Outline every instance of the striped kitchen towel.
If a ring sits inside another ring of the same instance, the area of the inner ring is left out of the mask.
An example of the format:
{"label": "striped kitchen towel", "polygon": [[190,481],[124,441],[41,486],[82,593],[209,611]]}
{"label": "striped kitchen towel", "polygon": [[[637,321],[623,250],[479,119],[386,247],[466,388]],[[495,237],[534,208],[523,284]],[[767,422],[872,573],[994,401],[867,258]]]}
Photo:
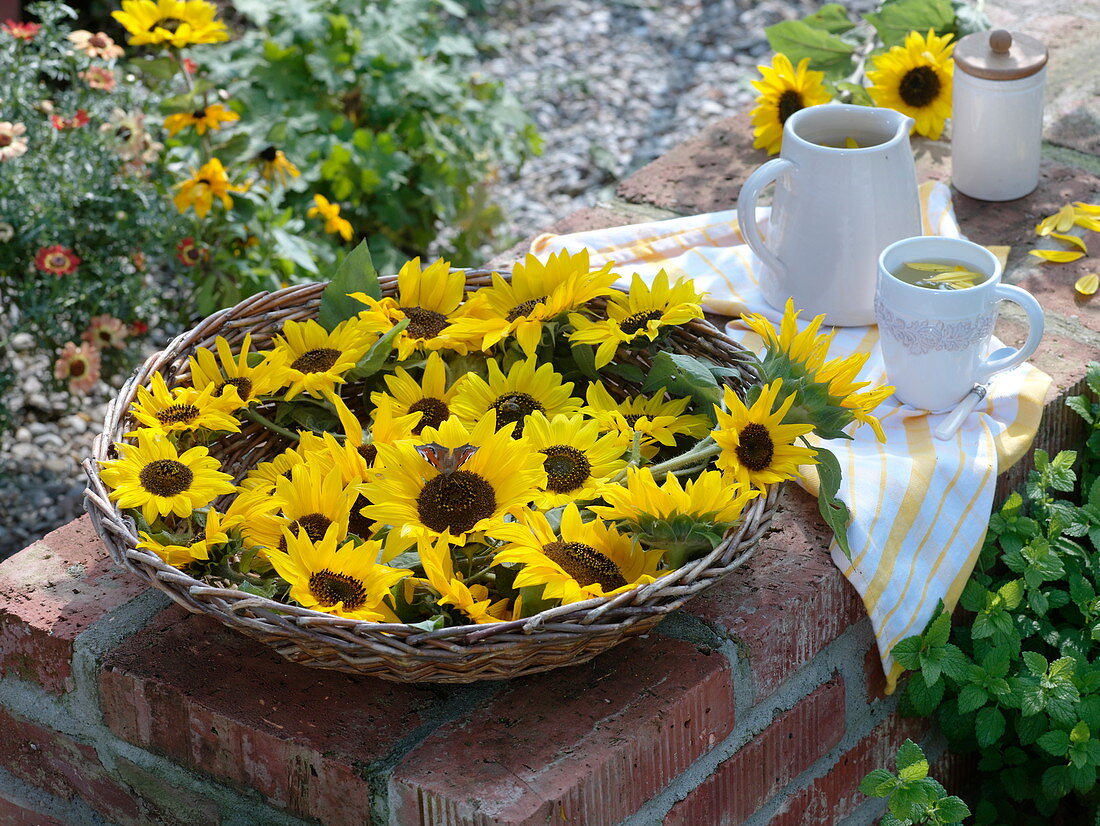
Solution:
{"label": "striped kitchen towel", "polygon": [[[840,494],[853,513],[847,536],[854,556],[850,562],[834,543],[831,550],[833,560],[863,598],[874,629],[890,693],[902,671],[889,654],[897,641],[922,631],[941,599],[952,610],[973,568],[982,545],[992,505],[997,475],[1020,459],[1031,444],[1039,424],[1051,378],[1029,364],[995,377],[984,400],[951,440],[941,442],[931,435],[943,416],[915,409],[889,397],[876,411],[887,436],[886,444],[878,443],[868,426],[855,431],[853,441],[835,440],[824,444],[835,453],[846,475]],[[764,302],[756,277],[762,266],[741,239],[734,210],[559,236],[542,235],[533,242],[532,252],[541,256],[564,249],[575,252],[588,247],[594,267],[612,260],[627,278],[636,271],[646,278],[664,268],[671,277],[690,277],[709,294],[703,306],[714,313],[736,317],[745,312],[759,312],[777,322],[782,314]],[[838,327],[829,354],[834,357],[862,351],[871,354],[859,378],[879,384],[886,381],[876,327]],[[920,188],[925,234],[959,236],[948,187],[941,183],[926,183]],[[752,350],[760,346],[760,339],[733,320],[726,330]],[[810,468],[803,486],[816,494],[816,474]],[[993,248],[1003,259],[1008,250]],[[763,226],[767,209],[758,216]]]}

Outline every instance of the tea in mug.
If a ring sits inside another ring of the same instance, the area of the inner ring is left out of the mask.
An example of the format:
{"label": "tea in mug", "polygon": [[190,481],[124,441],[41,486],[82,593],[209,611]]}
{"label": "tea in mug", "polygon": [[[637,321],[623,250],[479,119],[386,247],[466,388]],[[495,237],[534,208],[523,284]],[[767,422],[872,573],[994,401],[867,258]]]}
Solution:
{"label": "tea in mug", "polygon": [[939,290],[954,290],[977,286],[988,279],[989,275],[972,270],[963,262],[940,259],[929,259],[904,263],[890,272],[893,276],[906,283],[925,288]]}

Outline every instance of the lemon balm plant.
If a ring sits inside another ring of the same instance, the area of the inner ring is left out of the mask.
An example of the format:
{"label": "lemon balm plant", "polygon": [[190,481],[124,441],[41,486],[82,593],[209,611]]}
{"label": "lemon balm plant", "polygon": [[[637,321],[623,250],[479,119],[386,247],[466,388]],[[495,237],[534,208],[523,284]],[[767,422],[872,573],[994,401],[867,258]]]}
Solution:
{"label": "lemon balm plant", "polygon": [[[158,375],[133,394],[127,436],[100,465],[110,498],[133,520],[136,549],[218,588],[234,588],[328,616],[433,634],[518,621],[555,607],[589,606],[657,582],[713,552],[736,533],[748,511],[826,452],[794,441],[868,421],[877,393],[854,381],[855,361],[827,359],[829,338],[818,334],[819,321],[800,334],[790,307],[779,330],[757,316],[747,322],[765,335],[767,356],[746,374],[722,359],[722,340],[744,365],[753,360],[702,322],[701,297],[691,282],[659,275],[649,284],[635,277],[628,292],[617,291],[615,267],[592,268],[586,253],[520,261],[509,278],[496,273],[477,282],[440,260],[426,267],[414,258],[382,287],[361,244],[325,289],[315,318],[299,314],[275,330],[257,330],[235,349],[224,337],[191,353],[185,379],[170,386]],[[734,374],[755,377],[752,388],[725,383]],[[686,353],[687,331],[709,343]]]}

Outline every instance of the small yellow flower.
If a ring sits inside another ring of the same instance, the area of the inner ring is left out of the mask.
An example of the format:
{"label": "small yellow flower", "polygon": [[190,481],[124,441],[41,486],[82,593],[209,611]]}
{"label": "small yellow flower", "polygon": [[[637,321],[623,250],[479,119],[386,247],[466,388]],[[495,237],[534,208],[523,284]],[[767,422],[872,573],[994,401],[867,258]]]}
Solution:
{"label": "small yellow flower", "polygon": [[785,122],[790,116],[801,109],[830,102],[830,98],[824,87],[824,72],[808,70],[809,58],[804,58],[795,69],[787,56],[781,53],[775,53],[771,66],[758,66],[762,79],[751,83],[760,93],[756,100],[756,106],[750,114],[754,130],[754,148],[763,148],[770,154],[780,152]]}
{"label": "small yellow flower", "polygon": [[352,224],[340,216],[340,209],[339,205],[331,203],[322,195],[315,193],[314,198],[315,206],[310,208],[307,213],[307,217],[319,216],[325,220],[324,229],[326,233],[338,234],[346,241],[351,241],[353,233]]}
{"label": "small yellow flower", "polygon": [[112,16],[130,33],[129,44],[134,45],[165,45],[180,48],[192,45],[225,42],[230,38],[224,23],[216,19],[217,9],[213,4],[202,0],[128,0],[122,0],[122,10],[112,12]]}
{"label": "small yellow flower", "polygon": [[586,407],[581,411],[596,420],[602,431],[616,431],[624,435],[631,444],[635,434],[639,434],[642,455],[650,459],[658,452],[658,445],[675,448],[677,436],[685,436],[697,440],[705,436],[712,424],[706,415],[684,414],[692,400],[688,398],[665,399],[662,394],[629,396],[618,402],[601,382],[592,382],[586,390]]}
{"label": "small yellow flower", "polygon": [[137,548],[151,550],[169,565],[182,568],[194,561],[207,561],[210,557],[210,551],[229,542],[228,531],[238,528],[243,518],[239,515],[226,516],[211,508],[205,517],[205,523],[200,531],[196,533],[185,543],[176,543],[160,540],[144,531],[139,533],[143,540],[137,544]]}
{"label": "small yellow flower", "polygon": [[207,130],[219,131],[224,123],[239,121],[240,115],[221,104],[215,103],[191,112],[173,114],[166,117],[163,125],[173,137],[185,128],[193,127],[199,135],[205,134]]}
{"label": "small yellow flower", "polygon": [[177,185],[179,190],[172,200],[180,214],[192,206],[199,218],[205,217],[212,207],[214,198],[218,198],[226,209],[232,208],[233,202],[229,192],[246,192],[249,185],[235,185],[231,183],[220,160],[216,157],[210,159],[189,179]]}
{"label": "small yellow flower", "polygon": [[278,181],[282,186],[286,185],[288,178],[296,178],[300,176],[300,171],[286,156],[283,151],[269,146],[258,155],[261,165],[261,176],[268,181]]}
{"label": "small yellow flower", "polygon": [[942,133],[945,120],[951,116],[952,102],[952,87],[954,63],[951,57],[954,45],[949,42],[953,35],[938,36],[930,28],[927,35],[914,31],[907,35],[903,45],[892,47],[888,52],[874,57],[874,69],[866,73],[872,84],[869,93],[877,106],[894,109],[915,119],[913,132],[937,140]]}

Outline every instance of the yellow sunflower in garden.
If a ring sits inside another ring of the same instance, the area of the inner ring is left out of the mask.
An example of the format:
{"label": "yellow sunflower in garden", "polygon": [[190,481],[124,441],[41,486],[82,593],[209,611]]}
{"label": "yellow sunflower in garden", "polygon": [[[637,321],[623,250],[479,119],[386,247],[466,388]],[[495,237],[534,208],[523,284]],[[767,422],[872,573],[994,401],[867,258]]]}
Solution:
{"label": "yellow sunflower in garden", "polygon": [[579,400],[571,396],[573,383],[562,383],[562,376],[554,371],[552,363],[547,362],[540,365],[533,359],[515,362],[506,376],[495,359],[487,359],[488,381],[473,373],[468,374],[459,386],[451,408],[452,412],[468,425],[479,421],[488,413],[492,413],[498,429],[512,423],[516,425],[512,433],[513,439],[522,437],[527,416],[537,411],[549,417],[561,414],[569,415],[578,412],[581,406]]}
{"label": "yellow sunflower in garden", "polygon": [[814,449],[793,445],[794,440],[812,430],[812,424],[782,424],[795,399],[792,393],[776,408],[776,401],[783,387],[783,381],[779,379],[761,388],[759,396],[750,409],[728,385],[724,393],[725,410],[717,409],[718,428],[711,434],[721,451],[716,461],[716,466],[738,482],[765,490],[767,485],[799,477],[798,466],[813,463]]}
{"label": "yellow sunflower in garden", "polygon": [[141,541],[137,544],[137,548],[151,550],[168,564],[178,568],[182,568],[194,561],[209,561],[211,550],[224,545],[231,541],[227,532],[238,527],[243,518],[238,515],[226,516],[211,508],[206,514],[203,530],[185,543],[173,543],[166,538],[162,540],[144,531],[140,531]]}
{"label": "yellow sunflower in garden", "polygon": [[693,281],[684,278],[671,283],[666,272],[661,269],[654,278],[652,285],[647,285],[637,273],[633,275],[628,294],[616,293],[607,301],[607,319],[592,320],[579,313],[571,314],[569,319],[575,329],[569,336],[572,345],[597,345],[595,364],[599,369],[611,362],[619,346],[643,337],[653,341],[665,326],[678,325],[704,316],[700,303],[704,294],[696,292]]}
{"label": "yellow sunflower in garden", "polygon": [[394,373],[385,375],[384,380],[389,394],[374,392],[371,396],[371,402],[377,408],[386,398],[392,401],[394,414],[399,416],[408,415],[419,415],[419,420],[412,429],[412,435],[419,435],[425,427],[437,428],[452,415],[451,405],[461,380],[451,387],[447,387],[446,365],[438,353],[430,353],[426,361],[421,379],[418,383],[408,371],[401,367],[395,368]]}
{"label": "yellow sunflower in garden", "polygon": [[438,596],[438,605],[452,605],[475,623],[482,624],[500,621],[502,612],[507,609],[508,599],[502,599],[493,604],[487,586],[480,584],[468,585],[455,573],[449,543],[445,541],[432,541],[422,537],[418,544],[418,552],[428,583]]}
{"label": "yellow sunflower in garden", "polygon": [[203,135],[209,130],[218,131],[222,128],[222,124],[234,122],[240,119],[240,115],[221,104],[216,103],[188,112],[176,113],[166,117],[163,125],[172,137],[187,128],[194,128],[198,135]]}
{"label": "yellow sunflower in garden", "polygon": [[541,511],[525,511],[519,521],[502,524],[491,531],[493,538],[508,542],[493,559],[493,565],[514,564],[522,566],[513,584],[517,588],[543,586],[542,598],[568,603],[615,594],[633,587],[653,582],[659,575],[657,570],[663,551],[659,549],[647,551],[641,548],[629,534],[620,533],[613,526],[598,519],[584,523],[576,505],[570,503],[562,513],[559,531],[555,530]]}
{"label": "yellow sunflower in garden", "polygon": [[215,157],[209,160],[188,179],[177,185],[178,192],[173,196],[173,202],[180,214],[192,207],[200,219],[205,217],[212,207],[214,199],[218,198],[225,209],[229,209],[234,205],[230,193],[248,191],[248,184],[236,185],[231,182],[220,160]]}
{"label": "yellow sunflower in garden", "polygon": [[235,397],[239,401],[238,408],[253,403],[263,396],[271,395],[289,382],[285,360],[287,356],[282,352],[266,352],[258,364],[250,365],[251,337],[250,332],[245,338],[236,357],[226,339],[220,336],[215,339],[217,358],[209,348],[197,347],[195,354],[188,358],[193,386],[201,390],[213,384],[217,397]]}
{"label": "yellow sunflower in garden", "polygon": [[360,543],[350,542],[338,547],[341,539],[335,526],[331,526],[319,539],[312,538],[303,528],[296,534],[288,529],[281,540],[287,550],[269,552],[268,559],[280,577],[290,585],[290,597],[302,607],[353,619],[380,622],[399,622],[388,602],[392,602],[391,588],[410,574],[410,570],[393,568],[375,563],[382,543],[370,541]]}
{"label": "yellow sunflower in garden", "polygon": [[514,266],[510,280],[494,272],[492,286],[478,290],[471,299],[471,307],[484,309],[484,317],[470,316],[456,323],[458,330],[480,342],[480,349],[484,350],[513,335],[527,356],[533,356],[542,335],[544,325],[594,298],[611,294],[612,286],[618,276],[611,272],[611,263],[595,271],[591,269],[588,249],[584,250],[572,255],[564,250],[543,262],[531,254]]}
{"label": "yellow sunflower in garden", "polygon": [[641,434],[642,454],[650,459],[657,452],[659,444],[674,448],[678,435],[696,440],[705,436],[712,426],[706,415],[684,414],[691,400],[687,398],[665,399],[661,394],[630,396],[618,402],[600,382],[593,382],[586,390],[586,406],[583,412],[596,420],[603,431],[615,431],[624,434],[631,443],[635,433]]}
{"label": "yellow sunflower in garden", "polygon": [[122,508],[140,509],[146,522],[151,524],[160,516],[170,514],[188,518],[194,510],[207,506],[217,496],[234,492],[231,476],[220,471],[220,464],[204,447],[196,446],[180,454],[166,435],[153,429],[142,428],[135,432],[137,444],[116,443],[121,459],[101,462],[101,478],[111,489],[110,498]]}
{"label": "yellow sunflower in garden", "polygon": [[885,442],[885,435],[878,419],[871,412],[895,390],[891,385],[865,390],[872,382],[855,380],[869,357],[869,353],[857,353],[829,360],[827,354],[836,330],[824,335],[819,332],[826,316],[816,316],[800,331],[798,325],[799,311],[795,310],[793,300],[788,299],[779,328],[761,314],[742,315],[743,324],[763,338],[767,350],[762,363],[762,371],[765,382],[781,378],[785,383],[785,391],[796,397],[787,420],[812,423],[823,438],[833,438],[854,421],[871,425],[879,441]]}
{"label": "yellow sunflower in garden", "polygon": [[345,485],[338,470],[308,461],[291,468],[289,478],[285,476],[278,478],[266,513],[255,510],[252,518],[241,528],[251,545],[286,550],[282,545],[284,528],[295,532],[303,531],[314,540],[320,540],[331,527],[335,527],[338,541],[343,541],[348,534],[350,513],[364,485]]}
{"label": "yellow sunflower in garden", "polygon": [[754,129],[754,148],[763,148],[770,154],[778,153],[781,147],[784,125],[787,119],[796,112],[807,107],[828,103],[831,99],[824,87],[824,72],[808,70],[809,58],[802,59],[796,69],[787,56],[781,53],[775,53],[771,66],[757,66],[763,79],[752,82],[753,87],[760,93],[756,99],[756,106],[751,112],[751,119]]}
{"label": "yellow sunflower in garden", "polygon": [[193,387],[179,387],[169,390],[160,372],[152,374],[150,390],[141,385],[137,389],[137,398],[131,405],[131,414],[141,425],[166,433],[203,429],[222,432],[240,432],[239,422],[232,412],[239,407],[235,394],[218,395],[214,385],[208,384],[200,390]]}
{"label": "yellow sunflower in garden", "polygon": [[440,258],[422,270],[419,258],[414,258],[405,264],[398,273],[398,296],[376,299],[361,292],[351,293],[351,297],[367,305],[368,309],[359,314],[359,319],[366,329],[385,333],[401,321],[408,320],[408,326],[396,337],[395,344],[399,360],[407,360],[417,351],[446,349],[465,354],[472,345],[468,335],[456,335],[455,321],[466,316],[469,311],[462,303],[465,293],[466,276],[460,271],[452,271],[450,263]]}
{"label": "yellow sunflower in garden", "polygon": [[[437,451],[456,451],[458,457],[467,456],[457,467],[441,467],[425,458],[413,443],[379,444],[376,464],[381,474],[365,489],[365,495],[373,504],[363,509],[363,515],[379,523],[391,526],[405,536],[443,538],[456,544],[463,544],[471,531],[482,531],[503,521],[505,516],[523,509],[536,497],[546,481],[542,456],[529,449],[525,443],[512,441],[512,424],[497,431],[493,415],[485,415],[470,431],[457,419],[449,419],[437,429],[425,429],[420,440],[438,446]],[[456,453],[446,456],[457,462]]]}
{"label": "yellow sunflower in garden", "polygon": [[950,58],[955,44],[949,42],[953,35],[937,36],[931,28],[926,36],[916,31],[908,33],[902,46],[893,46],[888,52],[874,57],[874,69],[866,73],[872,84],[869,91],[876,105],[897,110],[915,119],[914,132],[936,140],[941,136],[946,118],[951,116],[954,61]]}
{"label": "yellow sunflower in garden", "polygon": [[609,432],[601,436],[598,422],[578,415],[571,416],[559,415],[549,419],[540,412],[534,412],[527,418],[524,434],[530,448],[543,456],[547,480],[545,489],[535,502],[537,506],[548,509],[576,501],[584,501],[598,498],[610,480],[626,466],[625,454],[631,443],[622,432]]}
{"label": "yellow sunflower in garden", "polygon": [[122,10],[112,12],[112,17],[125,28],[130,35],[128,42],[132,45],[167,45],[178,48],[194,45],[224,42],[230,38],[224,22],[216,19],[217,9],[213,4],[202,0],[128,0],[122,0]]}
{"label": "yellow sunflower in garden", "polygon": [[314,320],[299,322],[291,320],[286,321],[281,335],[274,340],[273,349],[285,358],[289,388],[285,398],[291,400],[304,391],[314,396],[332,396],[337,385],[344,383],[343,374],[354,367],[378,337],[367,333],[352,319],[340,323],[331,333]]}

